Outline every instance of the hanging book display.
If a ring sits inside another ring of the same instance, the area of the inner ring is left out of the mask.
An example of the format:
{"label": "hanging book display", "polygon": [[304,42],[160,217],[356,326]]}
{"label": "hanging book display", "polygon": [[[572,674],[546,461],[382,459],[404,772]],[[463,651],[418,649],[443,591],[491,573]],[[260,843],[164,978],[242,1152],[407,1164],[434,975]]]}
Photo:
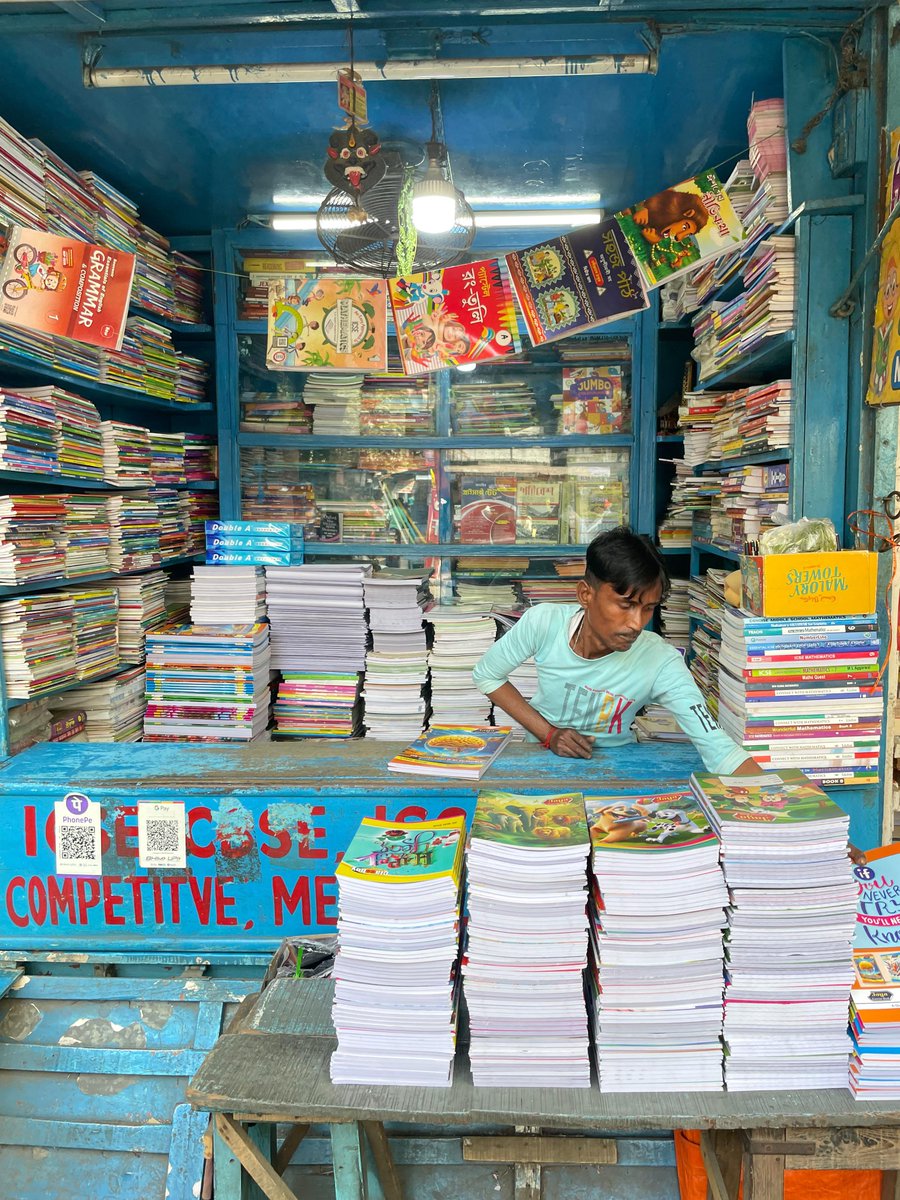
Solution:
{"label": "hanging book display", "polygon": [[501,260],[492,259],[391,279],[388,284],[399,346],[405,374],[415,375],[461,364],[503,359],[521,350],[516,313],[508,275]]}
{"label": "hanging book display", "polygon": [[[900,404],[900,311],[897,306],[900,294],[900,224],[895,221],[884,238],[881,249],[879,280],[873,323],[873,338],[870,375],[866,400],[869,405]],[[898,172],[896,166],[889,172],[883,217],[886,220],[897,201],[895,178]],[[896,164],[900,155],[900,128],[891,132],[890,163]]]}
{"label": "hanging book display", "polygon": [[121,350],[136,261],[135,254],[21,226],[0,224],[0,321],[36,332],[60,336],[108,349]]}
{"label": "hanging book display", "polygon": [[638,265],[646,288],[655,288],[668,278],[694,268],[698,263],[725,254],[744,239],[743,225],[715,171],[709,170],[619,212],[615,218]]}
{"label": "hanging book display", "polygon": [[532,343],[538,345],[568,337],[639,312],[649,306],[636,260],[617,222],[611,219],[545,241],[525,250],[508,254],[506,258],[517,297]]}
{"label": "hanging book display", "polygon": [[271,370],[297,370],[371,372],[387,370],[386,320],[387,316],[387,285],[384,280],[354,278],[336,275],[300,275],[269,279],[268,319],[266,365]]}

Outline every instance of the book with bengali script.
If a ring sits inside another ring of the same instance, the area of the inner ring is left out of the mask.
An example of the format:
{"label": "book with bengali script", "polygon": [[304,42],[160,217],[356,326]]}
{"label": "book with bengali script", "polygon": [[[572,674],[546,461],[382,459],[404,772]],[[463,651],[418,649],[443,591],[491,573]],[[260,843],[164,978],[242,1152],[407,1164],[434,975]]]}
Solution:
{"label": "book with bengali script", "polygon": [[512,730],[507,727],[434,725],[425,731],[404,751],[389,761],[387,769],[398,772],[478,780],[510,741]]}

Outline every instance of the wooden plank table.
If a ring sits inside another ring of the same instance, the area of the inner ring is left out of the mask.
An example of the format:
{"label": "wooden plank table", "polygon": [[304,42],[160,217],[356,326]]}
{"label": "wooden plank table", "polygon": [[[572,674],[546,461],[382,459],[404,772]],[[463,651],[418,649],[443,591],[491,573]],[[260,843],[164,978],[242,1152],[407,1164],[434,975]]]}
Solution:
{"label": "wooden plank table", "polygon": [[[598,1089],[528,1088],[474,1088],[464,1052],[460,1051],[451,1088],[332,1085],[327,1067],[335,1039],[330,1016],[333,988],[331,980],[274,980],[241,1021],[220,1038],[187,1088],[193,1106],[216,1114],[216,1200],[241,1200],[250,1194],[274,1200],[297,1200],[281,1177],[295,1148],[311,1124],[330,1126],[336,1200],[402,1200],[383,1123],[508,1127],[511,1134],[465,1137],[462,1150],[467,1160],[517,1164],[516,1200],[536,1200],[540,1195],[540,1164],[616,1162],[615,1136],[667,1129],[700,1129],[711,1200],[735,1200],[742,1162],[745,1200],[782,1200],[784,1169],[879,1169],[886,1172],[882,1200],[900,1200],[900,1108],[891,1102],[856,1102],[846,1090],[744,1093],[670,1093],[602,1094]],[[291,1133],[279,1149],[275,1143],[275,1124],[291,1125]],[[242,1171],[254,1181],[258,1190],[243,1191]]]}

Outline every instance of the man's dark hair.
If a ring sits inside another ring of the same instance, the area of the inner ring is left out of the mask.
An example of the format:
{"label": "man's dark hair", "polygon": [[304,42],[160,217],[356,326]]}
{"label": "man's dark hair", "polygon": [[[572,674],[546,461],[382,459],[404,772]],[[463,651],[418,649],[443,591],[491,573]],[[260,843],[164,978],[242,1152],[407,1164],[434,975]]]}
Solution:
{"label": "man's dark hair", "polygon": [[645,535],[638,534],[628,526],[620,526],[597,535],[589,545],[586,552],[585,580],[592,586],[607,582],[621,595],[630,597],[639,595],[659,582],[662,587],[661,601],[666,601],[670,590],[670,580],[663,560],[657,549]]}

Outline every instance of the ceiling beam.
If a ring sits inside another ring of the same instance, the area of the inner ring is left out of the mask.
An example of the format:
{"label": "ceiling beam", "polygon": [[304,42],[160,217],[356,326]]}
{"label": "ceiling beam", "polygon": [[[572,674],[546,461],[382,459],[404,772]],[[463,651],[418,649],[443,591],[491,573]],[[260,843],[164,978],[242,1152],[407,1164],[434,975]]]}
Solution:
{"label": "ceiling beam", "polygon": [[78,24],[94,28],[101,28],[106,24],[107,18],[103,8],[90,0],[55,0],[55,7],[70,15]]}

